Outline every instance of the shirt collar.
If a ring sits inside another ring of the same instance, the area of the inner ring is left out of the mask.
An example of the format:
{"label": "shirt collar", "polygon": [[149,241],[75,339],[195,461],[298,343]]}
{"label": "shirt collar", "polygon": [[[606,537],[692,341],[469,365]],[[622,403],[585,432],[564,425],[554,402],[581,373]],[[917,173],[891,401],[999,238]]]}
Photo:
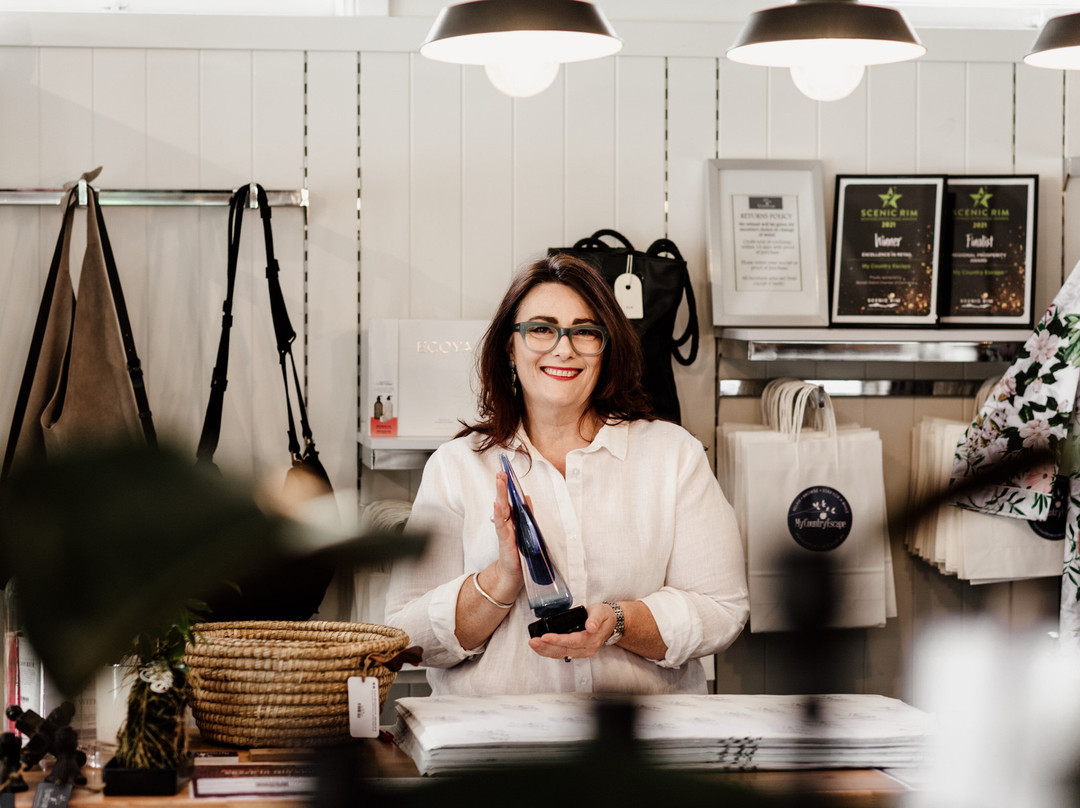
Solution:
{"label": "shirt collar", "polygon": [[622,460],[626,459],[628,444],[629,422],[624,421],[617,423],[606,423],[599,431],[587,451],[596,451],[605,447],[613,457]]}
{"label": "shirt collar", "polygon": [[[629,421],[616,423],[608,423],[601,427],[591,444],[582,451],[590,453],[606,448],[612,456],[620,460],[625,460],[627,453],[628,443]],[[514,451],[525,451],[531,454],[536,451],[526,433],[523,425],[519,425],[515,439],[512,445]]]}

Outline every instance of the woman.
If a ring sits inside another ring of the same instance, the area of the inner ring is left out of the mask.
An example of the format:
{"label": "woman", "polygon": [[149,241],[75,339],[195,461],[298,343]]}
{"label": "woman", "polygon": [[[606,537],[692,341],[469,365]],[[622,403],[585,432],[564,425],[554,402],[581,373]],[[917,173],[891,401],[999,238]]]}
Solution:
{"label": "woman", "polygon": [[[531,264],[513,280],[485,335],[480,360],[480,420],[438,449],[427,463],[408,527],[428,532],[431,540],[421,560],[395,565],[387,598],[387,623],[404,629],[421,648],[435,695],[584,691],[643,693],[705,693],[704,670],[694,659],[726,648],[740,632],[748,613],[743,554],[733,511],[724,498],[700,443],[679,426],[653,418],[640,384],[640,345],[610,288],[590,265],[562,253]],[[528,605],[500,453],[510,458],[553,558],[577,604],[588,604],[585,631],[529,638],[528,625],[536,619]]]}

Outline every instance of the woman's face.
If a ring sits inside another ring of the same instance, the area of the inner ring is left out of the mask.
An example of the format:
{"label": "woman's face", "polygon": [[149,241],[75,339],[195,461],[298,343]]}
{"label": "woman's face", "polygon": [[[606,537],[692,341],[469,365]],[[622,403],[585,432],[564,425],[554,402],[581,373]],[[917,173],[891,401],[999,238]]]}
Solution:
{"label": "woman's face", "polygon": [[[599,378],[604,354],[584,356],[576,351],[567,335],[560,337],[554,348],[546,353],[538,353],[527,347],[521,333],[514,333],[509,356],[515,363],[526,411],[530,417],[577,418],[589,408],[593,391]],[[600,323],[582,297],[567,285],[549,282],[537,285],[525,295],[518,307],[515,322],[544,322],[566,328],[576,325]]]}

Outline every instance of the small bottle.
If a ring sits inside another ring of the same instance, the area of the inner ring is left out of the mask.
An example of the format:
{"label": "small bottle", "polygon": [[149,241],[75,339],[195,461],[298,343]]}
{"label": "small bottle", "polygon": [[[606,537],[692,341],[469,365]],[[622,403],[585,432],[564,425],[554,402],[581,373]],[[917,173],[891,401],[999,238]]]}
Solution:
{"label": "small bottle", "polygon": [[[40,661],[36,653],[25,638],[15,579],[9,579],[4,590],[4,645],[3,652],[5,689],[4,694],[5,708],[14,705],[25,711],[33,710],[41,715],[47,712],[45,682]],[[8,722],[7,731],[17,732],[13,722]]]}
{"label": "small bottle", "polygon": [[382,420],[384,408],[381,398],[381,396],[377,396],[377,398],[373,408],[373,417],[378,420]]}
{"label": "small bottle", "polygon": [[383,410],[383,415],[381,420],[388,421],[394,417],[394,406],[392,402],[392,396],[388,394]]}

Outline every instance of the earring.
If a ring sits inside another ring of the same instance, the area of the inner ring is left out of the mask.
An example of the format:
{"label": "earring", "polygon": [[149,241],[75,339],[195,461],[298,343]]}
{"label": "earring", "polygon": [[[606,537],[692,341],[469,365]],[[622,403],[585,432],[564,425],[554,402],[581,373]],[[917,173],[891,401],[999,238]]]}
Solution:
{"label": "earring", "polygon": [[511,387],[516,389],[517,384],[517,380],[516,367],[515,362],[511,359],[509,362],[510,373],[511,379]]}

